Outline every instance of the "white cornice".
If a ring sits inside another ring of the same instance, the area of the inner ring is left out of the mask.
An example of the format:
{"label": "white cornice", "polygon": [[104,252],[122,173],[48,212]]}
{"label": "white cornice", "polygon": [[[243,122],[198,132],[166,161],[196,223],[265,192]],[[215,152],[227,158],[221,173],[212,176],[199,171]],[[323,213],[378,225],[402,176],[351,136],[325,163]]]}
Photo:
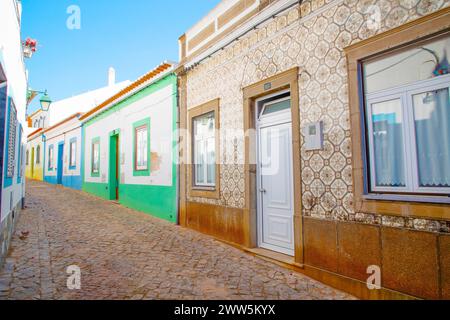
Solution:
{"label": "white cornice", "polygon": [[273,16],[278,12],[282,11],[295,4],[300,2],[297,0],[281,0],[269,6],[234,31],[229,34],[202,53],[198,55],[193,59],[187,63],[184,67],[189,68],[209,56],[213,53],[227,45],[227,44],[240,37],[266,20]]}

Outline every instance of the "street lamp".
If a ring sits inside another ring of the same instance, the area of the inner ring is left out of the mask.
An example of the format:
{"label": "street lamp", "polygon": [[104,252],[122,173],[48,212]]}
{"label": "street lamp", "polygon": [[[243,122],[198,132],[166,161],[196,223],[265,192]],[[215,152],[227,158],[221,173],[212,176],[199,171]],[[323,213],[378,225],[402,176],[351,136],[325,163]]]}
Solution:
{"label": "street lamp", "polygon": [[52,102],[52,101],[47,92],[48,91],[40,91],[32,90],[28,90],[27,99],[27,107],[37,95],[42,95],[40,102],[41,110],[45,112],[49,111],[50,106]]}
{"label": "street lamp", "polygon": [[41,96],[40,103],[42,111],[46,112],[49,111],[50,106],[52,102],[46,91],[42,97]]}

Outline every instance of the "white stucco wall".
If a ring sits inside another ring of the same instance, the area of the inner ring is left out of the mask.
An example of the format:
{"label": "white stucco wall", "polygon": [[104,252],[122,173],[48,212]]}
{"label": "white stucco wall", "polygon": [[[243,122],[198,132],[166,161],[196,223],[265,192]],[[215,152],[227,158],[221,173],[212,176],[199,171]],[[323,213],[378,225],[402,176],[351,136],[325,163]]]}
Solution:
{"label": "white stucco wall", "polygon": [[84,93],[58,101],[55,101],[51,104],[48,117],[48,125],[53,126],[74,114],[79,112],[82,113],[86,112],[103,102],[130,84],[130,80],[127,80],[122,82]]}
{"label": "white stucco wall", "polygon": [[[22,144],[26,142],[26,126],[25,121],[27,80],[22,55],[20,32],[20,14],[16,7],[16,1],[10,0],[1,0],[0,5],[0,43],[0,61],[7,78],[7,95],[13,99],[17,112],[17,117],[18,121],[24,128],[25,132],[22,136],[22,142],[16,141],[16,148],[15,152],[17,161],[18,152]],[[16,160],[12,186],[6,187],[3,182],[1,213],[1,222],[10,212],[10,208],[16,206],[24,195],[24,183],[17,183],[17,179],[19,167]],[[0,151],[5,153],[7,146],[7,141],[5,141],[5,149]],[[4,159],[4,166],[7,165],[7,159]],[[17,140],[19,136],[19,127],[18,125]],[[13,201],[10,202],[11,196],[11,192]],[[1,124],[6,126],[6,119],[5,123]],[[3,166],[2,170],[5,171]]]}
{"label": "white stucco wall", "polygon": [[[58,162],[58,145],[62,142],[64,143],[63,156],[63,176],[79,176],[81,173],[82,133],[81,124],[77,117],[71,120],[55,128],[45,132],[46,140],[45,166],[44,168],[45,176],[55,177],[57,176]],[[72,169],[71,170],[69,160],[70,150],[70,143],[73,138],[76,138],[76,168]],[[49,147],[53,144],[54,152],[54,161],[55,167],[52,171],[48,169],[49,165]]]}
{"label": "white stucco wall", "polygon": [[[107,183],[109,179],[109,149],[110,133],[115,130],[120,129],[120,184],[167,186],[172,186],[173,176],[172,168],[173,162],[172,143],[174,139],[173,122],[173,105],[175,89],[173,85],[169,85],[139,100],[132,103],[126,107],[107,116],[107,117],[85,127],[85,181],[92,183]],[[153,162],[150,176],[138,177],[133,176],[133,124],[146,118],[150,118],[150,146],[151,154],[159,156],[159,169]],[[100,136],[100,177],[91,177],[91,166],[92,140]]]}

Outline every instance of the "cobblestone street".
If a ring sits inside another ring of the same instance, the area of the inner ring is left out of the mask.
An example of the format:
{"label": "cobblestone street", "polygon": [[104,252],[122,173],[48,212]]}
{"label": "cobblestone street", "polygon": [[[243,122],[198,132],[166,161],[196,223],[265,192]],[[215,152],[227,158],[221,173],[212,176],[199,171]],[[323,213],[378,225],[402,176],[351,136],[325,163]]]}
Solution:
{"label": "cobblestone street", "polygon": [[[0,275],[0,299],[347,299],[351,297],[308,278],[247,254],[204,235],[165,222],[152,217],[91,196],[80,192],[38,182],[27,182],[27,208],[20,216],[8,259]],[[71,264],[81,267],[81,290],[69,290],[66,285],[68,276],[66,270]]]}

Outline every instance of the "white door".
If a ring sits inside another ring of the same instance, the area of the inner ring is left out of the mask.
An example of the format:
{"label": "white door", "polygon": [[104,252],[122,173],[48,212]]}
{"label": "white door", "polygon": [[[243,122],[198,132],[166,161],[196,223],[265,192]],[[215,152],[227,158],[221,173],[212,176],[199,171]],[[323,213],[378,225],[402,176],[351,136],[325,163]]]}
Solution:
{"label": "white door", "polygon": [[259,246],[265,248],[294,256],[294,235],[293,218],[294,214],[293,187],[292,139],[291,108],[275,112],[269,112],[266,117],[263,112],[258,121],[258,151],[259,155],[258,172],[258,192],[259,196],[258,203],[258,234]]}

